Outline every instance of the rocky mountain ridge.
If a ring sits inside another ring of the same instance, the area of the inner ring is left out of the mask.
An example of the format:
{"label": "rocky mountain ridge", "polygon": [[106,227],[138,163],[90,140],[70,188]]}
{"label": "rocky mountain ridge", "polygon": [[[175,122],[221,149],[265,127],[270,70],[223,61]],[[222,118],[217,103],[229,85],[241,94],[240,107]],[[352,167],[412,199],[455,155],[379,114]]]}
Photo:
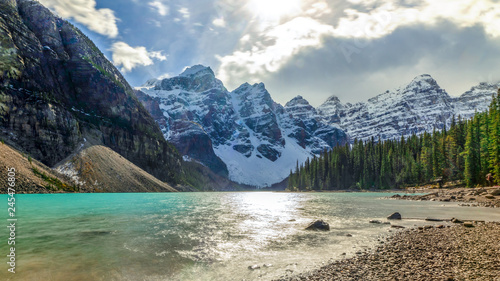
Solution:
{"label": "rocky mountain ridge", "polygon": [[333,96],[317,108],[324,122],[331,125],[336,125],[345,130],[349,136],[351,143],[356,138],[360,140],[368,140],[372,138],[384,140],[410,136],[412,133],[419,134],[425,132],[431,132],[435,129],[439,130],[450,126],[453,117],[467,119],[473,116],[475,112],[479,112],[487,110],[493,96],[498,90],[500,83],[482,83],[458,97],[451,97],[429,74],[423,74],[415,78],[407,85],[398,88],[392,91],[387,91],[364,102],[343,104],[337,97]]}
{"label": "rocky mountain ridge", "polygon": [[500,84],[482,83],[459,97],[452,97],[428,74],[418,76],[408,84],[392,91],[387,91],[365,102],[343,104],[335,95],[316,108],[301,96],[297,96],[283,106],[274,101],[262,82],[252,85],[245,83],[230,93],[209,67],[197,65],[187,69],[177,77],[160,80],[152,79],[141,87],[136,88],[137,95],[159,124],[166,139],[170,141],[186,156],[205,165],[219,174],[237,182],[258,186],[268,186],[284,179],[297,164],[337,145],[342,145],[355,139],[368,140],[372,138],[383,140],[438,130],[450,125],[453,116],[469,118],[477,111],[485,111]]}
{"label": "rocky mountain ridge", "polygon": [[[347,142],[347,137],[344,132],[336,127],[321,123],[314,116],[303,121],[300,106],[289,104],[284,107],[274,102],[263,83],[252,85],[245,83],[230,93],[209,67],[197,65],[187,69],[177,77],[160,80],[149,80],[143,87],[139,87],[136,94],[150,112],[154,113],[156,122],[161,125],[165,138],[174,144],[182,154],[205,165],[217,173],[239,183],[262,187],[282,181],[296,165],[297,161],[302,162],[316,153]],[[163,112],[163,116],[158,115],[158,108]]]}

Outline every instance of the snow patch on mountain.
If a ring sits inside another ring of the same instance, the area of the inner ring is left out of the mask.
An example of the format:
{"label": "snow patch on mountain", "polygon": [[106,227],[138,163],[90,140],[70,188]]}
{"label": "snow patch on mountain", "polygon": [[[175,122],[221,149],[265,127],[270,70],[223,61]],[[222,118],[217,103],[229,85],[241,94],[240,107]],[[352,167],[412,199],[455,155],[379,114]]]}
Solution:
{"label": "snow patch on mountain", "polygon": [[275,183],[280,182],[289,176],[290,170],[294,170],[297,163],[304,163],[306,159],[312,157],[313,155],[297,144],[295,140],[285,136],[285,146],[280,149],[281,155],[277,160],[272,161],[264,157],[258,153],[253,153],[249,158],[240,153],[236,153],[231,145],[222,145],[215,148],[215,153],[225,162],[228,167],[229,173],[229,179],[238,182],[259,187],[263,187],[270,186]]}

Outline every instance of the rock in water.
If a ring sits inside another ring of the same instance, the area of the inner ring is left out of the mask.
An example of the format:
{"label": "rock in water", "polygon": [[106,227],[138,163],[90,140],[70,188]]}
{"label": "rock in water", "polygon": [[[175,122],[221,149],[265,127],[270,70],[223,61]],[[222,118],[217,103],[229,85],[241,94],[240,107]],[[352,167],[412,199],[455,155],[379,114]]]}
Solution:
{"label": "rock in water", "polygon": [[254,270],[262,268],[259,266],[261,265],[252,265],[247,267],[249,268],[247,269]]}
{"label": "rock in water", "polygon": [[377,224],[381,224],[383,223],[379,220],[370,220],[369,223]]}
{"label": "rock in water", "polygon": [[474,227],[474,226],[473,222],[465,222],[462,224],[466,227]]}
{"label": "rock in water", "polygon": [[387,217],[387,219],[394,220],[401,220],[401,218],[402,218],[400,213],[398,212],[396,212]]}
{"label": "rock in water", "polygon": [[404,226],[396,225],[391,225],[392,228],[406,228]]}
{"label": "rock in water", "polygon": [[329,231],[330,229],[330,227],[328,223],[322,220],[317,220],[315,221],[310,223],[306,228],[306,230],[318,230]]}

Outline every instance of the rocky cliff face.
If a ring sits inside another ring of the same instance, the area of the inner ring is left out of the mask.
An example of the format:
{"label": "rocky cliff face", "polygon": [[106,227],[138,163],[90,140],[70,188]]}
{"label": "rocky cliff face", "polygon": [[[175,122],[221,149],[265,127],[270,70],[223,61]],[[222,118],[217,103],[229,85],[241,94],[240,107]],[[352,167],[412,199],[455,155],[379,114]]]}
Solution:
{"label": "rocky cliff face", "polygon": [[[325,124],[317,124],[319,120],[317,116],[303,122],[299,107],[284,107],[274,102],[263,83],[252,85],[245,83],[232,92],[228,92],[209,67],[197,65],[187,69],[177,77],[161,80],[150,80],[140,89],[139,98],[154,116],[158,124],[163,124],[163,131],[165,138],[174,143],[182,154],[239,183],[257,186],[269,186],[283,180],[295,166],[297,161],[302,162],[323,149],[329,149],[335,145],[344,143],[348,140],[342,130]],[[158,108],[162,111],[164,115],[156,114]]]}
{"label": "rocky cliff face", "polygon": [[181,159],[174,147],[166,142],[154,120],[137,99],[132,89],[119,72],[84,34],[69,23],[55,16],[38,2],[27,0],[0,0],[0,127],[2,138],[51,167],[68,156],[80,147],[85,139],[93,140],[95,144],[102,144],[111,148],[138,166],[162,180],[175,184],[181,172]]}

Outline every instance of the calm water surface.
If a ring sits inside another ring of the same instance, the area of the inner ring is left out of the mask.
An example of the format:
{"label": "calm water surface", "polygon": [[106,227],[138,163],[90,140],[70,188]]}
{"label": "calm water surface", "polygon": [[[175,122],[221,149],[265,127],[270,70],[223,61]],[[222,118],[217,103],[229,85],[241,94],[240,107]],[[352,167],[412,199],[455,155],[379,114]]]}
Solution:
{"label": "calm water surface", "polygon": [[[294,274],[317,267],[331,259],[340,259],[343,252],[352,257],[355,252],[377,243],[377,238],[389,234],[389,226],[369,224],[369,219],[383,219],[392,212],[399,211],[405,217],[420,218],[431,217],[493,220],[500,221],[500,209],[471,208],[459,207],[456,203],[426,202],[380,199],[393,194],[383,193],[304,193],[235,192],[228,193],[57,194],[16,195],[16,211],[18,220],[16,231],[16,274],[7,273],[7,243],[8,231],[6,227],[0,227],[0,256],[4,257],[0,267],[0,280],[248,280],[269,280],[280,276]],[[313,232],[303,230],[308,223],[317,218],[325,219],[332,228],[330,232]],[[5,210],[1,211],[3,224],[7,225],[7,195],[0,195],[0,204]],[[399,224],[409,226],[425,224],[420,220],[404,220]],[[248,266],[255,264],[273,264],[257,270],[249,270]]]}

